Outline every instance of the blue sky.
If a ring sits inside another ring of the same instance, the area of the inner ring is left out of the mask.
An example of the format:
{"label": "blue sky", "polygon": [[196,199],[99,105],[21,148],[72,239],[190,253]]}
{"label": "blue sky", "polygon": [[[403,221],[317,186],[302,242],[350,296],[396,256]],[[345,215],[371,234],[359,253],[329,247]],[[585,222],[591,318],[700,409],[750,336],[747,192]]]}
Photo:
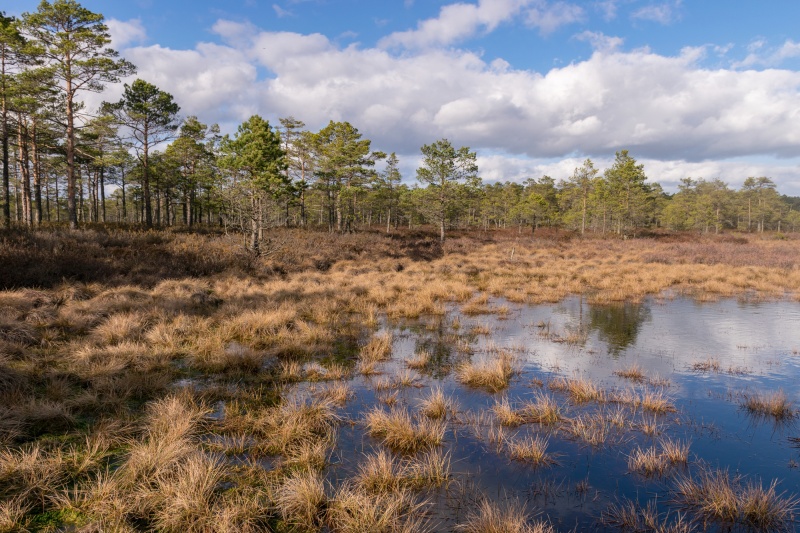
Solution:
{"label": "blue sky", "polygon": [[[82,5],[107,17],[116,48],[140,67],[138,75],[173,93],[187,115],[194,114],[229,131],[250,114],[259,113],[272,120],[290,114],[305,121],[310,129],[320,129],[329,119],[350,121],[381,150],[398,151],[407,177],[412,178],[420,146],[442,136],[477,150],[484,179],[518,180],[548,174],[558,179],[566,177],[585,157],[592,157],[602,169],[613,159],[614,150],[626,148],[643,163],[649,176],[671,189],[684,176],[720,178],[736,186],[751,174],[773,176],[784,193],[800,194],[800,2],[785,0],[756,1],[688,0],[465,0],[461,2],[410,0],[375,1],[359,0],[104,1],[85,0]],[[4,8],[10,15],[35,10],[38,1],[12,1]],[[110,87],[104,99],[112,99],[120,87]]]}

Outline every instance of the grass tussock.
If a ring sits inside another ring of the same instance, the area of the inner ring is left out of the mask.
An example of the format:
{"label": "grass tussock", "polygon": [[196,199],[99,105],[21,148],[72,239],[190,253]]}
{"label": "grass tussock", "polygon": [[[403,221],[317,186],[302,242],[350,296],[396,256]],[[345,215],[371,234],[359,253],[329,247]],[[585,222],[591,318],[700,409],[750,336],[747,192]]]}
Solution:
{"label": "grass tussock", "polygon": [[343,484],[330,500],[326,514],[326,523],[332,531],[347,533],[375,532],[380,533],[411,533],[428,530],[428,524],[423,513],[428,504],[426,500],[418,501],[410,491],[401,490],[388,493],[370,493],[357,486],[350,484]]}
{"label": "grass tussock", "polygon": [[562,421],[563,417],[561,408],[553,397],[541,391],[534,391],[533,400],[527,401],[522,405],[519,411],[523,419],[527,422],[535,423],[543,425],[554,425]]}
{"label": "grass tussock", "polygon": [[678,478],[675,482],[672,490],[674,500],[680,505],[693,513],[698,521],[717,524],[722,527],[742,526],[759,531],[769,531],[788,532],[794,530],[795,518],[800,502],[797,497],[777,492],[777,483],[773,482],[766,488],[755,480],[747,481],[738,476],[732,478],[726,470],[704,468],[693,476],[686,475]]}
{"label": "grass tussock", "polygon": [[695,526],[682,515],[678,514],[674,517],[668,512],[660,515],[655,501],[650,501],[643,507],[637,502],[625,499],[621,502],[612,504],[602,513],[601,522],[605,525],[613,527],[621,531],[659,533],[692,533],[696,530]]}
{"label": "grass tussock", "polygon": [[375,363],[387,360],[391,355],[393,341],[393,337],[391,333],[383,333],[374,336],[360,349],[359,358],[363,361],[369,363]]}
{"label": "grass tussock", "polygon": [[688,464],[690,443],[666,438],[659,441],[658,445],[646,449],[635,447],[628,457],[628,471],[639,473],[647,477],[657,477],[662,476],[675,466],[684,466]]}
{"label": "grass tussock", "polygon": [[480,388],[495,393],[508,387],[512,377],[518,373],[514,356],[510,352],[502,351],[496,357],[475,362],[468,362],[456,367],[456,377],[462,383],[471,387]]}
{"label": "grass tussock", "polygon": [[419,405],[420,411],[423,415],[431,419],[436,420],[444,419],[448,413],[455,412],[455,404],[454,400],[446,396],[441,388],[436,387],[431,389],[428,395],[421,400]]}
{"label": "grass tussock", "polygon": [[555,533],[555,529],[548,523],[532,519],[522,505],[516,502],[507,502],[501,505],[484,498],[477,508],[469,512],[465,520],[456,526],[454,530],[465,533]]}
{"label": "grass tussock", "polygon": [[620,377],[636,383],[643,383],[647,382],[647,377],[644,371],[639,364],[634,364],[624,368],[614,371],[614,374]]}
{"label": "grass tussock", "polygon": [[572,401],[577,404],[592,402],[603,403],[608,399],[605,391],[590,380],[585,378],[579,378],[571,379],[563,377],[559,377],[550,381],[548,386],[551,390],[561,392],[567,393]]}
{"label": "grass tussock", "polygon": [[410,368],[418,371],[423,370],[428,366],[431,360],[431,356],[429,352],[423,350],[417,352],[410,358],[406,361],[406,365]]}
{"label": "grass tussock", "polygon": [[504,439],[503,443],[503,447],[512,459],[525,462],[535,466],[543,466],[555,464],[556,460],[552,455],[547,453],[547,448],[549,444],[549,439],[541,436],[528,436],[523,438],[509,439]]}
{"label": "grass tussock", "polygon": [[308,471],[299,471],[293,473],[286,478],[277,489],[275,493],[275,505],[282,519],[301,531],[314,531],[319,529],[323,522],[327,499],[324,483],[319,474]]}
{"label": "grass tussock", "polygon": [[367,431],[371,436],[381,439],[384,445],[395,451],[408,454],[438,446],[443,440],[446,426],[444,422],[422,417],[414,419],[407,410],[395,408],[389,411],[377,407],[367,413],[366,420]]}
{"label": "grass tussock", "polygon": [[381,493],[396,492],[406,490],[420,490],[431,487],[439,487],[445,485],[451,477],[451,467],[449,454],[444,454],[440,450],[434,449],[420,455],[398,459],[388,452],[384,450],[368,456],[361,462],[355,479],[358,486],[371,493]]}
{"label": "grass tussock", "polygon": [[762,417],[768,417],[778,421],[783,421],[790,420],[798,416],[798,412],[793,403],[783,390],[774,392],[768,393],[754,393],[745,395],[741,405],[745,410],[754,415]]}

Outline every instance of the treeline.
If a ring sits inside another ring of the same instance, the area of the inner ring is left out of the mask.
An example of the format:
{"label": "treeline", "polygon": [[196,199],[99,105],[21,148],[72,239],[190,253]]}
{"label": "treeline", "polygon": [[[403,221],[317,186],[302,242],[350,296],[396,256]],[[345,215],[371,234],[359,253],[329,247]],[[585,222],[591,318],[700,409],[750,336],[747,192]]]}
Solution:
{"label": "treeline", "polygon": [[466,147],[455,148],[446,138],[424,146],[414,186],[403,182],[397,155],[372,150],[371,143],[349,122],[332,122],[317,132],[307,130],[304,123],[290,116],[273,125],[256,115],[241,124],[235,134],[222,136],[217,126],[204,124],[196,117],[180,118],[180,107],[171,95],[140,78],[125,87],[122,99],[86,110],[81,98],[136,72],[136,68],[106,46],[111,42],[102,15],[89,11],[73,0],[42,1],[37,11],[16,19],[0,14],[0,100],[2,104],[3,219],[6,226],[67,222],[72,228],[84,223],[132,223],[146,226],[213,225],[248,232],[252,249],[257,251],[265,226],[318,226],[341,232],[379,225],[388,231],[399,226],[436,225],[443,240],[447,227],[520,227],[558,226],[584,232],[627,234],[654,227],[711,232],[733,229],[745,231],[797,231],[800,227],[800,199],[781,196],[769,177],[749,177],[738,191],[719,180],[683,179],[678,193],[670,195],[648,180],[643,167],[625,151],[618,152],[612,165],[601,173],[588,158],[571,176],[556,180],[547,176],[518,183],[481,183],[475,153]]}

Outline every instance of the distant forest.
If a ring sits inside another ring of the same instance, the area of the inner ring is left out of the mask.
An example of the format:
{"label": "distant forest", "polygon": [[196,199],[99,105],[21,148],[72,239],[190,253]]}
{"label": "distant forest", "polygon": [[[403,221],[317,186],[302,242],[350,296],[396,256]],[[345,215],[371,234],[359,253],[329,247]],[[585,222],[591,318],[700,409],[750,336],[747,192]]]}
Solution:
{"label": "distant forest", "polygon": [[422,147],[422,163],[414,178],[400,175],[398,156],[372,150],[371,142],[350,123],[332,121],[318,132],[308,131],[302,121],[289,116],[272,125],[257,115],[243,122],[234,135],[221,135],[218,126],[204,124],[193,116],[181,119],[179,101],[141,78],[125,86],[122,99],[87,110],[82,97],[136,73],[136,67],[108,48],[109,34],[102,15],[87,10],[73,0],[42,1],[37,11],[17,19],[0,14],[0,98],[2,102],[2,216],[6,227],[56,224],[123,223],[153,227],[209,225],[247,232],[256,250],[265,226],[323,227],[335,231],[352,231],[360,228],[435,225],[444,239],[446,229],[460,227],[494,228],[556,226],[580,232],[632,234],[651,227],[716,233],[724,230],[792,232],[800,230],[800,198],[782,196],[769,177],[748,177],[737,191],[719,179],[683,179],[677,194],[666,194],[660,185],[648,179],[644,168],[625,150],[618,152],[612,165],[601,171],[588,159],[570,176],[559,180],[545,175],[518,183],[485,183],[481,181],[475,152],[442,139]]}

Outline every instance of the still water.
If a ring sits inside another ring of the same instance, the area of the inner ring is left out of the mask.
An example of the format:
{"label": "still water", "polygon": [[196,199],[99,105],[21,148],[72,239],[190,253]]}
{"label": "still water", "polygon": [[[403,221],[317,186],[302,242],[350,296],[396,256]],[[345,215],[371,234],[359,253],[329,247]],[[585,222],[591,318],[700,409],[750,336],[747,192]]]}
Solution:
{"label": "still water", "polygon": [[[435,530],[448,531],[462,518],[480,495],[523,502],[531,513],[550,520],[559,531],[605,529],[598,519],[608,506],[625,498],[642,503],[655,502],[661,513],[681,511],[670,498],[671,475],[648,478],[628,470],[628,457],[635,446],[647,447],[666,437],[691,442],[689,464],[677,474],[690,474],[704,465],[768,485],[777,480],[779,493],[800,494],[800,450],[796,440],[800,433],[796,419],[782,422],[752,416],[740,404],[748,394],[783,390],[797,408],[800,402],[800,304],[793,302],[747,302],[735,300],[701,303],[686,299],[649,299],[640,304],[595,307],[576,297],[555,305],[523,306],[501,301],[491,303],[508,309],[505,315],[464,316],[453,306],[444,317],[429,317],[418,322],[384,323],[381,328],[394,334],[392,360],[382,364],[380,375],[351,377],[355,395],[344,408],[344,417],[353,423],[343,425],[327,476],[334,484],[353,475],[365,455],[381,448],[381,444],[364,433],[363,415],[396,389],[398,406],[414,411],[433,386],[439,386],[457,402],[459,415],[449,422],[444,447],[451,454],[454,480],[449,487],[427,494],[435,502],[430,511]],[[548,389],[548,384],[556,377],[586,378],[608,391],[649,389],[665,392],[677,411],[659,416],[632,409],[623,410],[631,427],[615,432],[603,445],[589,446],[562,429],[528,424],[508,431],[511,436],[540,435],[549,438],[548,452],[558,459],[555,465],[537,466],[512,460],[486,437],[493,424],[490,408],[502,397],[517,405],[543,391],[555,398],[569,418],[611,409],[594,403],[576,405],[564,393]],[[451,370],[460,362],[495,357],[503,349],[515,354],[520,370],[506,390],[493,394],[459,384]],[[423,372],[412,371],[417,385],[378,391],[379,385],[406,371],[405,361],[422,349],[432,354],[432,364]],[[650,383],[634,383],[615,374],[634,365],[642,369]],[[637,428],[649,424],[657,429],[655,435]]]}

